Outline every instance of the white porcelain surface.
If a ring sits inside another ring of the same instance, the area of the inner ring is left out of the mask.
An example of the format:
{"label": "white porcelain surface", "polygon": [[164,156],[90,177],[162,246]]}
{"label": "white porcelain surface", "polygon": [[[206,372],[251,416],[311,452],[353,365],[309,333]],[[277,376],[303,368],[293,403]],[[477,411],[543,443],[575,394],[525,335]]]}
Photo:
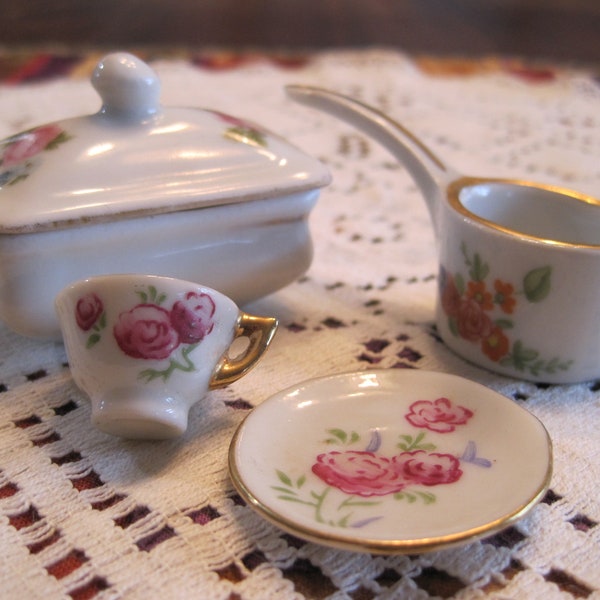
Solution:
{"label": "white porcelain surface", "polygon": [[[140,275],[113,275],[86,279],[69,286],[58,295],[56,305],[74,382],[92,399],[92,423],[103,431],[118,436],[141,439],[163,439],[179,436],[186,431],[189,409],[211,389],[236,381],[255,365],[269,345],[277,325],[274,318],[254,317],[241,312],[233,301],[217,291],[195,283],[171,278]],[[228,349],[237,338],[247,338],[248,343],[240,356],[228,357]]]}
{"label": "white porcelain surface", "polygon": [[155,273],[203,282],[230,295],[240,305],[282,288],[307,270],[312,258],[312,247],[306,220],[318,197],[320,188],[331,181],[327,169],[316,160],[260,126],[213,110],[163,107],[159,102],[160,83],[149,66],[128,53],[110,54],[99,63],[91,80],[103,100],[98,113],[41,126],[0,141],[0,318],[19,333],[39,337],[59,337],[59,328],[51,305],[58,290],[77,279],[101,274],[131,272]]}
{"label": "white porcelain surface", "polygon": [[0,318],[14,330],[26,336],[60,339],[60,328],[54,311],[53,300],[62,288],[80,279],[97,275],[132,272],[170,276],[203,283],[226,294],[240,306],[275,291],[299,277],[310,265],[313,254],[312,241],[306,216],[317,200],[319,191],[310,191],[286,197],[165,214],[158,216],[151,215],[63,230],[0,236]]}
{"label": "white porcelain surface", "polygon": [[321,187],[329,182],[329,173],[319,162],[260,126],[211,110],[163,107],[158,103],[159,81],[147,64],[126,53],[110,54],[98,64],[91,81],[102,97],[102,107],[98,113],[42,126],[1,141],[3,160],[1,168],[4,184],[0,191],[0,233],[49,230],[97,221],[115,220],[129,215],[152,214],[278,197]]}
{"label": "white porcelain surface", "polygon": [[467,177],[454,172],[407,130],[373,108],[326,90],[293,86],[288,90],[292,98],[340,117],[372,136],[395,155],[406,167],[421,190],[431,215],[439,251],[440,272],[437,317],[438,330],[444,342],[460,356],[480,366],[508,376],[549,383],[573,383],[600,378],[600,305],[597,300],[597,291],[600,287],[600,200],[566,189],[525,181]]}
{"label": "white porcelain surface", "polygon": [[415,370],[384,370],[337,375],[308,381],[274,395],[254,409],[238,429],[230,447],[229,462],[233,482],[252,508],[277,526],[301,538],[335,547],[375,553],[416,553],[462,544],[493,534],[524,516],[543,496],[549,486],[552,468],[551,441],[541,422],[511,400],[483,386],[453,375]]}

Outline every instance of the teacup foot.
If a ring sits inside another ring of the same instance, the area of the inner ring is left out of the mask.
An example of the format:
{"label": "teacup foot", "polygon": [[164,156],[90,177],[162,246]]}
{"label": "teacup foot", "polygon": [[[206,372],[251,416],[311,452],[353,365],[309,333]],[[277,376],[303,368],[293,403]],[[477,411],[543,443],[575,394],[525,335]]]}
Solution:
{"label": "teacup foot", "polygon": [[125,389],[121,390],[113,390],[100,399],[92,400],[92,423],[99,429],[112,435],[130,439],[144,439],[151,440],[172,439],[180,436],[186,431],[188,422],[188,409],[184,402],[177,398],[165,396],[157,393],[153,394],[147,390],[142,393],[138,390]]}

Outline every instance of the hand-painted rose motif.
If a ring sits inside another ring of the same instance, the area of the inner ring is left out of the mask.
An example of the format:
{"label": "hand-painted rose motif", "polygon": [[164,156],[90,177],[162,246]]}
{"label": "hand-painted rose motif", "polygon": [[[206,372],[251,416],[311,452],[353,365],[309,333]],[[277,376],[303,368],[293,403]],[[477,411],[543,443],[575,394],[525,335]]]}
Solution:
{"label": "hand-painted rose motif", "polygon": [[468,279],[460,272],[452,274],[442,267],[439,276],[440,294],[440,306],[448,320],[448,327],[452,335],[471,343],[479,345],[481,352],[494,362],[523,371],[527,370],[533,375],[538,376],[542,373],[552,373],[569,369],[573,361],[565,361],[556,357],[549,360],[540,358],[538,350],[527,348],[519,339],[512,342],[507,332],[512,328],[514,323],[510,317],[518,308],[517,296],[522,296],[529,302],[541,302],[547,297],[551,290],[552,267],[544,266],[533,269],[524,276],[522,290],[516,290],[513,284],[498,278],[489,282],[490,267],[478,253],[470,254],[464,242],[461,249],[468,274]]}
{"label": "hand-painted rose motif", "polygon": [[456,285],[454,277],[450,274],[443,271],[440,275],[441,295],[441,306],[447,316],[452,318],[456,318],[458,314],[461,301],[461,295]]}
{"label": "hand-painted rose motif", "polygon": [[394,457],[394,467],[407,484],[430,486],[453,483],[459,480],[462,475],[459,459],[449,454],[437,453],[428,453],[423,450],[418,450],[411,452],[406,452]]}
{"label": "hand-painted rose motif", "polygon": [[[461,455],[438,451],[435,444],[425,439],[426,433],[421,429],[428,429],[438,433],[451,434],[459,427],[468,427],[470,421],[475,415],[472,410],[458,405],[447,398],[432,400],[420,400],[413,402],[404,416],[405,422],[421,430],[414,434],[400,434],[396,447],[400,452],[382,455],[383,430],[376,428],[369,431],[369,439],[365,441],[357,430],[348,431],[335,427],[326,430],[326,436],[320,441],[327,446],[336,445],[344,449],[318,453],[310,468],[313,478],[327,485],[324,489],[309,484],[311,476],[304,473],[295,477],[276,469],[278,484],[271,487],[279,494],[276,498],[312,508],[316,521],[330,526],[362,528],[384,517],[378,506],[390,500],[412,503],[420,501],[427,505],[437,502],[437,496],[430,489],[439,486],[448,486],[460,482],[464,468],[492,468],[494,461],[479,455],[476,442],[470,439]],[[353,449],[359,443],[363,449]]]}
{"label": "hand-painted rose motif", "polygon": [[399,492],[410,485],[420,485],[431,486],[452,483],[458,480],[462,474],[458,459],[448,454],[428,453],[422,449],[411,452],[405,452],[390,458],[371,452],[349,451],[320,454],[312,468],[313,472],[330,486],[337,488],[346,493],[363,497],[380,496]]}
{"label": "hand-painted rose motif", "polygon": [[[215,303],[211,296],[205,293],[189,292],[180,299],[175,301],[169,310],[163,306],[167,299],[166,294],[159,292],[153,285],[147,288],[135,290],[141,301],[131,308],[120,313],[112,326],[113,337],[120,349],[128,356],[135,359],[161,361],[169,359],[166,368],[150,368],[140,371],[140,377],[148,382],[160,378],[166,381],[174,371],[191,372],[196,368],[189,355],[206,336],[210,334],[214,327]],[[102,301],[96,294],[90,293],[78,300],[75,311],[75,320],[82,331],[93,330],[85,346],[89,349],[100,341],[102,330],[107,326],[107,318]]]}
{"label": "hand-painted rose motif", "polygon": [[36,155],[45,149],[53,141],[64,132],[58,125],[49,124],[20,134],[12,138],[10,143],[5,148],[2,158],[2,167],[7,168],[19,164]]}
{"label": "hand-painted rose motif", "polygon": [[397,471],[393,460],[373,453],[356,451],[334,452],[319,455],[311,470],[327,484],[339,489],[348,494],[354,494],[364,497],[385,495],[400,491],[406,486],[406,482]]}
{"label": "hand-painted rose motif", "polygon": [[57,124],[49,124],[16,135],[4,141],[1,151],[0,165],[1,169],[0,176],[0,185],[7,184],[11,185],[22,179],[28,177],[33,164],[33,159],[43,151],[52,150],[70,138]]}
{"label": "hand-painted rose motif", "polygon": [[476,342],[486,338],[492,332],[492,321],[479,303],[472,299],[466,298],[460,301],[456,318],[459,335],[463,338],[472,342]]}
{"label": "hand-painted rose motif", "polygon": [[453,432],[457,425],[464,425],[473,416],[473,412],[466,408],[453,404],[448,398],[442,397],[433,401],[425,400],[420,400],[411,404],[409,412],[405,416],[406,420],[414,426],[421,428],[426,428],[432,431],[443,433]]}
{"label": "hand-painted rose motif", "polygon": [[124,353],[134,358],[149,359],[165,359],[169,357],[175,348],[179,347],[180,341],[177,331],[172,327],[170,313],[165,309],[153,304],[140,304],[128,311],[121,314],[113,330],[114,336],[119,346]]}
{"label": "hand-painted rose motif", "polygon": [[100,317],[104,309],[103,304],[99,297],[95,293],[90,293],[78,300],[75,310],[75,316],[77,324],[82,331],[89,331],[96,323]]}
{"label": "hand-painted rose motif", "polygon": [[229,126],[224,133],[224,137],[241,143],[264,147],[268,146],[265,132],[253,124],[239,118],[216,111],[212,111],[218,118]]}
{"label": "hand-painted rose motif", "polygon": [[173,328],[178,332],[181,342],[190,344],[199,342],[212,330],[213,326],[212,318],[215,311],[215,306],[214,302],[210,296],[204,293],[188,292],[183,300],[175,302],[171,311],[170,317]]}

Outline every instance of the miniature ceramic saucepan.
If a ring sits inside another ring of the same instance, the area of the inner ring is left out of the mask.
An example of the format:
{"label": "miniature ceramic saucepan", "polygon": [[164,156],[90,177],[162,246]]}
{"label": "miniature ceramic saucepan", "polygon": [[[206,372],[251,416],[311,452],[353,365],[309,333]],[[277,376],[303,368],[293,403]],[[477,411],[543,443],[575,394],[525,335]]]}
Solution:
{"label": "miniature ceramic saucepan", "polygon": [[526,181],[464,176],[453,171],[404,127],[372,107],[330,91],[302,86],[289,86],[288,95],[299,102],[325,111],[348,122],[374,138],[394,154],[405,166],[423,193],[432,219],[439,251],[440,270],[437,309],[437,325],[442,339],[455,352],[471,362],[508,376],[550,383],[574,383],[600,377],[600,303],[596,294],[600,288],[600,200],[569,190]]}

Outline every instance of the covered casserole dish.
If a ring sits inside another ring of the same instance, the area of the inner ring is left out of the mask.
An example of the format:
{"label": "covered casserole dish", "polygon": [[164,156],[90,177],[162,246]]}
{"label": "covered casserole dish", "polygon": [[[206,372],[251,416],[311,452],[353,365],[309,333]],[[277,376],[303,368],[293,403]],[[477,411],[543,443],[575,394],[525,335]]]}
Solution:
{"label": "covered casserole dish", "polygon": [[12,329],[27,336],[57,338],[61,335],[54,312],[54,298],[61,289],[76,280],[99,274],[136,272],[185,278],[218,289],[241,305],[287,285],[308,269],[313,255],[307,220],[321,189],[331,178],[323,164],[258,126],[212,110],[162,107],[159,102],[160,85],[156,74],[148,65],[128,53],[109,54],[97,66],[91,79],[103,102],[99,113],[48,124],[13,136],[0,142],[0,318]]}

